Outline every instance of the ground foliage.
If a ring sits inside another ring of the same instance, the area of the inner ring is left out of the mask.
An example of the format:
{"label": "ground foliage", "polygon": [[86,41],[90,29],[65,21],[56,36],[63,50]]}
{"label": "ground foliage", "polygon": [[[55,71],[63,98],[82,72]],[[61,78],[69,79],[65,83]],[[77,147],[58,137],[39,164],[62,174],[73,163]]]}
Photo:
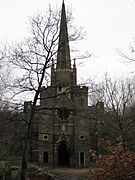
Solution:
{"label": "ground foliage", "polygon": [[122,138],[118,138],[118,143],[114,145],[109,140],[105,141],[106,140],[101,139],[100,144],[104,145],[106,148],[108,152],[107,154],[97,156],[95,151],[91,150],[90,152],[90,156],[92,156],[95,160],[96,158],[96,162],[99,167],[99,168],[89,170],[92,176],[92,180],[131,180],[135,179],[135,152],[127,151],[125,149],[123,145],[123,141]]}

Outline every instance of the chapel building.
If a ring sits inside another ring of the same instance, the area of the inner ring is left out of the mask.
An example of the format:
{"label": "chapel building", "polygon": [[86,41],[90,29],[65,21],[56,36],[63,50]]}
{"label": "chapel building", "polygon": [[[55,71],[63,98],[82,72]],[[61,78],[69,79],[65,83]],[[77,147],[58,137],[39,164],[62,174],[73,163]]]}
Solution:
{"label": "chapel building", "polygon": [[[33,136],[39,140],[37,141],[33,141],[30,151],[30,159],[33,161],[37,161],[42,163],[46,166],[63,167],[72,167],[87,166],[89,163],[89,151],[91,147],[90,126],[90,108],[88,105],[88,86],[81,86],[77,85],[77,70],[75,60],[73,65],[71,64],[70,49],[69,45],[67,24],[66,17],[65,6],[63,1],[62,7],[61,14],[61,19],[59,39],[57,58],[56,65],[52,64],[51,71],[51,82],[50,86],[46,87],[43,86],[40,93],[40,104],[37,108],[38,110],[35,116],[36,122],[37,123],[33,123],[32,128]],[[25,103],[26,109],[30,102]]]}

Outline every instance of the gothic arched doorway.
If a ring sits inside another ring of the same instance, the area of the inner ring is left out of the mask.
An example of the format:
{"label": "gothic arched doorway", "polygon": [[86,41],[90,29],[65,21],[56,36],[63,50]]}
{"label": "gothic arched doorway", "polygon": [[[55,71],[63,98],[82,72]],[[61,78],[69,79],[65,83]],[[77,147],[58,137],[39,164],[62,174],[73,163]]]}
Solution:
{"label": "gothic arched doorway", "polygon": [[81,166],[84,166],[85,164],[85,156],[84,152],[80,152],[79,158],[80,160],[80,162],[79,162]]}
{"label": "gothic arched doorway", "polygon": [[61,141],[58,148],[58,165],[64,167],[69,167],[70,165],[70,151],[68,147],[68,145],[66,141]]}
{"label": "gothic arched doorway", "polygon": [[48,163],[48,152],[44,152],[43,157],[43,161],[44,163]]}

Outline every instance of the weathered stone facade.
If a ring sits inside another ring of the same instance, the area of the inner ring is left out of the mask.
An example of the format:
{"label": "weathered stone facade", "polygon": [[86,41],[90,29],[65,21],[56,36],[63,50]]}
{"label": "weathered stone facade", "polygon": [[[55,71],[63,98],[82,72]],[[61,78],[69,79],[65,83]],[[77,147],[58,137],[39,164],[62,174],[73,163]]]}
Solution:
{"label": "weathered stone facade", "polygon": [[[63,2],[62,6],[61,21],[60,29],[59,46],[59,50],[57,56],[57,61],[56,66],[52,64],[51,73],[51,85],[46,88],[43,86],[40,93],[40,104],[37,108],[37,112],[35,116],[35,122],[32,127],[32,137],[38,138],[38,141],[32,141],[31,152],[31,160],[37,161],[43,163],[48,166],[65,166],[69,167],[80,166],[87,166],[89,163],[89,149],[91,148],[90,143],[91,140],[89,131],[90,123],[88,101],[88,87],[84,86],[82,87],[77,85],[76,64],[71,65],[70,52],[68,37],[67,24],[66,19],[65,6]],[[24,108],[28,109],[29,103],[26,103]]]}

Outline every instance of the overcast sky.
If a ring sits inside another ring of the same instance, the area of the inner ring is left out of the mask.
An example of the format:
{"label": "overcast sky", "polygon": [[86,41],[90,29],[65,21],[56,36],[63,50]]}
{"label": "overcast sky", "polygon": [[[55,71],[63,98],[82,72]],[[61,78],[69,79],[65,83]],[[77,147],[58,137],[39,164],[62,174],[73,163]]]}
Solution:
{"label": "overcast sky", "polygon": [[[79,73],[80,78],[96,77],[100,80],[106,72],[113,77],[123,77],[132,75],[135,68],[135,63],[122,63],[122,59],[116,52],[117,49],[124,52],[128,51],[129,45],[131,41],[135,38],[135,1],[133,0],[75,0],[65,0],[65,6],[72,9],[75,23],[76,24],[83,27],[87,33],[87,39],[81,44],[79,44],[80,50],[88,50],[94,54],[90,59],[86,60],[85,63],[78,67]],[[49,4],[53,7],[61,8],[62,0],[0,0],[0,42],[5,43],[15,41],[19,41],[24,38],[27,32],[28,22],[28,17],[33,15],[35,12],[46,11]]]}

